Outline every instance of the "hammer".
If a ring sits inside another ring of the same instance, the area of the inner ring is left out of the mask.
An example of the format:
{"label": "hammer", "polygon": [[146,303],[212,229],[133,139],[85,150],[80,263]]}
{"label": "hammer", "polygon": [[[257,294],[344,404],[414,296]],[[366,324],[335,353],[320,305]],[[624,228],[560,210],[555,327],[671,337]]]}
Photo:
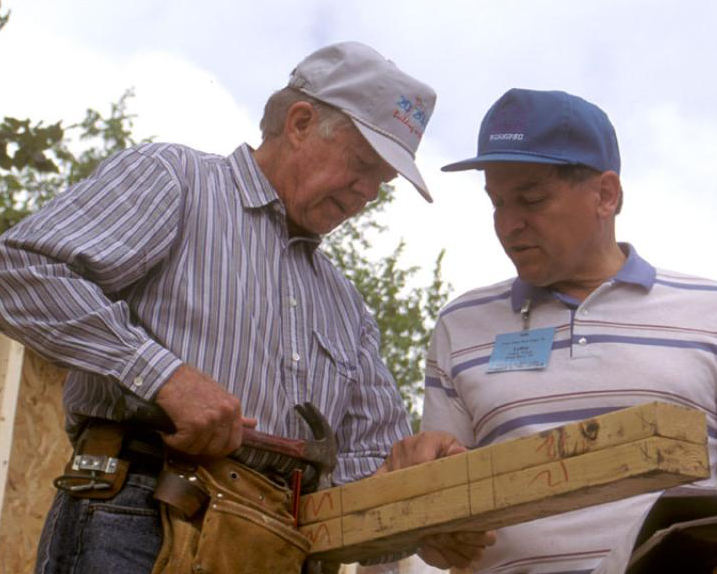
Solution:
{"label": "hammer", "polygon": [[[242,446],[291,457],[308,464],[314,469],[315,477],[311,486],[330,487],[330,477],[337,461],[337,448],[334,434],[327,420],[318,409],[309,401],[294,407],[310,428],[314,438],[309,440],[293,439],[268,434],[245,427],[243,431]],[[125,422],[137,423],[151,429],[167,433],[176,432],[176,426],[160,406],[125,392],[114,408],[113,418]],[[228,455],[231,458],[239,458],[242,448]]]}

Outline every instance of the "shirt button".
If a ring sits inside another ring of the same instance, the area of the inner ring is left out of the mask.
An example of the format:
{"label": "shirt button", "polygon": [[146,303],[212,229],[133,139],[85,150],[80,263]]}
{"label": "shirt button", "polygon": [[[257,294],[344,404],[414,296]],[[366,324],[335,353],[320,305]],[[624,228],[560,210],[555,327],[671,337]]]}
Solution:
{"label": "shirt button", "polygon": [[293,353],[291,357],[294,362],[298,362],[300,359],[300,357],[298,353]]}
{"label": "shirt button", "polygon": [[585,345],[587,344],[587,339],[585,337],[581,337],[578,342],[579,344],[584,346]]}
{"label": "shirt button", "polygon": [[298,304],[296,299],[292,297],[289,299],[289,303],[291,307],[296,307],[297,305]]}
{"label": "shirt button", "polygon": [[143,382],[143,379],[140,377],[136,377],[133,382],[133,386],[138,387],[142,386]]}
{"label": "shirt button", "polygon": [[585,316],[589,314],[588,309],[583,309],[581,314]]}

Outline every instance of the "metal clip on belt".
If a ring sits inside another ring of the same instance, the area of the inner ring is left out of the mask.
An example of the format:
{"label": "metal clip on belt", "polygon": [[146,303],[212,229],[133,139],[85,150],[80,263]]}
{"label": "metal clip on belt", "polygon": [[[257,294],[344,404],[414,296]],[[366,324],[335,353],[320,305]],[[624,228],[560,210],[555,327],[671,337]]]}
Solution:
{"label": "metal clip on belt", "polygon": [[118,493],[124,483],[128,468],[128,461],[118,458],[126,429],[121,425],[110,421],[91,420],[84,430],[76,446],[72,457],[65,467],[64,474],[54,479],[53,483],[55,487],[79,498],[89,498],[108,499]]}
{"label": "metal clip on belt", "polygon": [[116,474],[118,466],[118,459],[102,455],[89,455],[86,454],[74,456],[71,466],[72,471],[80,471],[73,473],[66,473],[54,479],[53,483],[55,487],[73,493],[97,490],[104,490],[112,487],[112,481],[100,477],[98,473],[109,474]]}

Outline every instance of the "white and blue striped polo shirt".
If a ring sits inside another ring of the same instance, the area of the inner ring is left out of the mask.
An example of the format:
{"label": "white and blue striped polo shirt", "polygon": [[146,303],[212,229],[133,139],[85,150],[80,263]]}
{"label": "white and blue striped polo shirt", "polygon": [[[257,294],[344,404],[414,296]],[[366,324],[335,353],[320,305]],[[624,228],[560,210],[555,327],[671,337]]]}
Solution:
{"label": "white and blue striped polo shirt", "polygon": [[[573,421],[648,402],[662,401],[703,410],[707,416],[711,458],[715,460],[717,437],[717,282],[658,270],[640,258],[631,246],[622,244],[630,255],[620,272],[589,295],[581,304],[515,279],[468,292],[445,307],[436,326],[427,360],[423,429],[451,431],[467,446],[478,447],[530,434]],[[481,567],[496,573],[589,573],[626,534],[657,495],[646,495],[502,529],[496,547],[489,549]],[[532,300],[529,329],[556,328],[549,360],[546,369],[486,373],[496,335],[525,328],[520,311],[527,299]]]}

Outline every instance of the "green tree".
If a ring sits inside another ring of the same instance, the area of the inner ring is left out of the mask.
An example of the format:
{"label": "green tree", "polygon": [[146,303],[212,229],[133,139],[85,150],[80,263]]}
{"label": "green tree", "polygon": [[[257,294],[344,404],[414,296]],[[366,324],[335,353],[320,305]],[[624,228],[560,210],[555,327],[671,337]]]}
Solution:
{"label": "green tree", "polygon": [[62,190],[88,176],[101,160],[124,148],[138,143],[132,136],[132,116],[127,113],[127,100],[133,95],[131,89],[123,94],[117,103],[112,104],[110,113],[106,118],[96,110],[88,109],[83,120],[64,128],[61,121],[47,126],[41,122],[5,117],[0,125],[0,233],[9,228]]}
{"label": "green tree", "polygon": [[381,350],[383,358],[395,379],[411,417],[415,431],[420,421],[420,399],[423,389],[424,356],[438,313],[446,302],[451,288],[442,278],[441,266],[445,251],[440,252],[434,264],[432,279],[429,285],[416,288],[414,279],[419,270],[417,266],[403,267],[400,262],[405,245],[402,239],[389,254],[372,258],[372,239],[380,238],[387,229],[379,217],[394,200],[393,188],[384,185],[376,202],[371,204],[357,217],[344,223],[324,240],[322,248],[357,287],[377,321],[382,341]]}

